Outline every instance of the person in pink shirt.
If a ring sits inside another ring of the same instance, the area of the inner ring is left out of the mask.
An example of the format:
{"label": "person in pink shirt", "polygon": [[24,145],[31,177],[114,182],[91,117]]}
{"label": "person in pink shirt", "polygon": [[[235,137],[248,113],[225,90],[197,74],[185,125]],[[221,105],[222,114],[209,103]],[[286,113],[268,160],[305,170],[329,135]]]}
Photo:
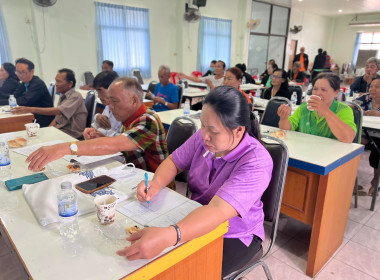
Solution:
{"label": "person in pink shirt", "polygon": [[273,165],[270,155],[260,142],[259,125],[249,107],[247,100],[237,89],[227,86],[220,86],[209,93],[205,98],[201,116],[201,128],[158,167],[152,181],[148,181],[149,191],[147,192],[143,181],[138,186],[137,197],[141,202],[152,201],[157,193],[174,179],[176,174],[189,169],[189,180],[188,185],[192,195],[192,199],[203,205],[192,212],[177,224],[164,228],[150,227],[132,235],[127,239],[134,244],[116,252],[121,256],[125,256],[129,260],[154,257],[166,248],[201,236],[211,231],[225,221],[229,219],[229,230],[224,236],[223,259],[223,276],[229,275],[233,271],[240,268],[242,263],[249,260],[261,248],[261,244],[265,237],[263,224],[264,216],[262,208],[261,196],[270,182]]}

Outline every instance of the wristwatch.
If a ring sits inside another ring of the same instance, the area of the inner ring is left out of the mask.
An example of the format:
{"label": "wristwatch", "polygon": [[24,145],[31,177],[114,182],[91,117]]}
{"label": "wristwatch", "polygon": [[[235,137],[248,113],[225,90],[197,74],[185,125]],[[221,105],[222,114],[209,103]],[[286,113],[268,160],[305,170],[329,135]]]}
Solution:
{"label": "wristwatch", "polygon": [[74,142],[71,142],[70,148],[72,156],[73,155],[77,155],[78,149],[78,145],[77,147],[76,141],[72,141]]}
{"label": "wristwatch", "polygon": [[168,106],[168,102],[166,101],[164,105],[167,107]]}

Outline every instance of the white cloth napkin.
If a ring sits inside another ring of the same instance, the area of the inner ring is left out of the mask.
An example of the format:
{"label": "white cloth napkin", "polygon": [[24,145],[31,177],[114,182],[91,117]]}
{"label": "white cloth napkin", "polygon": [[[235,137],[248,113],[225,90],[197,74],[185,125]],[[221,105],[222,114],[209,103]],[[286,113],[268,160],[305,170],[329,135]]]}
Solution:
{"label": "white cloth napkin", "polygon": [[30,185],[31,184],[24,184],[22,188],[26,200],[39,223],[43,226],[59,221],[57,201],[57,195],[61,187],[61,182],[70,181],[73,186],[73,190],[77,193],[78,209],[78,216],[89,213],[96,210],[93,201],[94,197],[88,194],[83,193],[77,190],[74,186],[76,184],[101,175],[108,175],[108,171],[106,167],[100,167],[91,171],[87,171],[76,174],[70,174],[58,177]]}

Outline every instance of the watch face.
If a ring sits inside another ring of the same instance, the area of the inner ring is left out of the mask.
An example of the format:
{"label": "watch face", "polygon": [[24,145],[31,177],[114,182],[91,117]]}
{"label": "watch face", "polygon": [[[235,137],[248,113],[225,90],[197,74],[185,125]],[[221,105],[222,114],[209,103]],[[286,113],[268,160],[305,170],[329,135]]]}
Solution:
{"label": "watch face", "polygon": [[78,149],[77,145],[75,144],[71,144],[70,147],[71,150],[76,152]]}

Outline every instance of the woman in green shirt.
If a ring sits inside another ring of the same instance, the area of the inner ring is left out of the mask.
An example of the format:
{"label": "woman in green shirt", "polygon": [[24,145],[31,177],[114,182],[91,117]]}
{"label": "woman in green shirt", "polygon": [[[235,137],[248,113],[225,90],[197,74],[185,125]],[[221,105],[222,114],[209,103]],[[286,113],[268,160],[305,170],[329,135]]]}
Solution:
{"label": "woman in green shirt", "polygon": [[299,106],[292,116],[290,116],[291,108],[286,105],[281,105],[277,112],[280,117],[279,126],[281,129],[297,131],[314,135],[331,138],[347,143],[351,143],[356,135],[356,126],[354,122],[353,112],[351,108],[345,104],[336,101],[340,88],[340,80],[337,75],[330,73],[320,73],[313,81],[313,94],[307,103],[305,102]]}

